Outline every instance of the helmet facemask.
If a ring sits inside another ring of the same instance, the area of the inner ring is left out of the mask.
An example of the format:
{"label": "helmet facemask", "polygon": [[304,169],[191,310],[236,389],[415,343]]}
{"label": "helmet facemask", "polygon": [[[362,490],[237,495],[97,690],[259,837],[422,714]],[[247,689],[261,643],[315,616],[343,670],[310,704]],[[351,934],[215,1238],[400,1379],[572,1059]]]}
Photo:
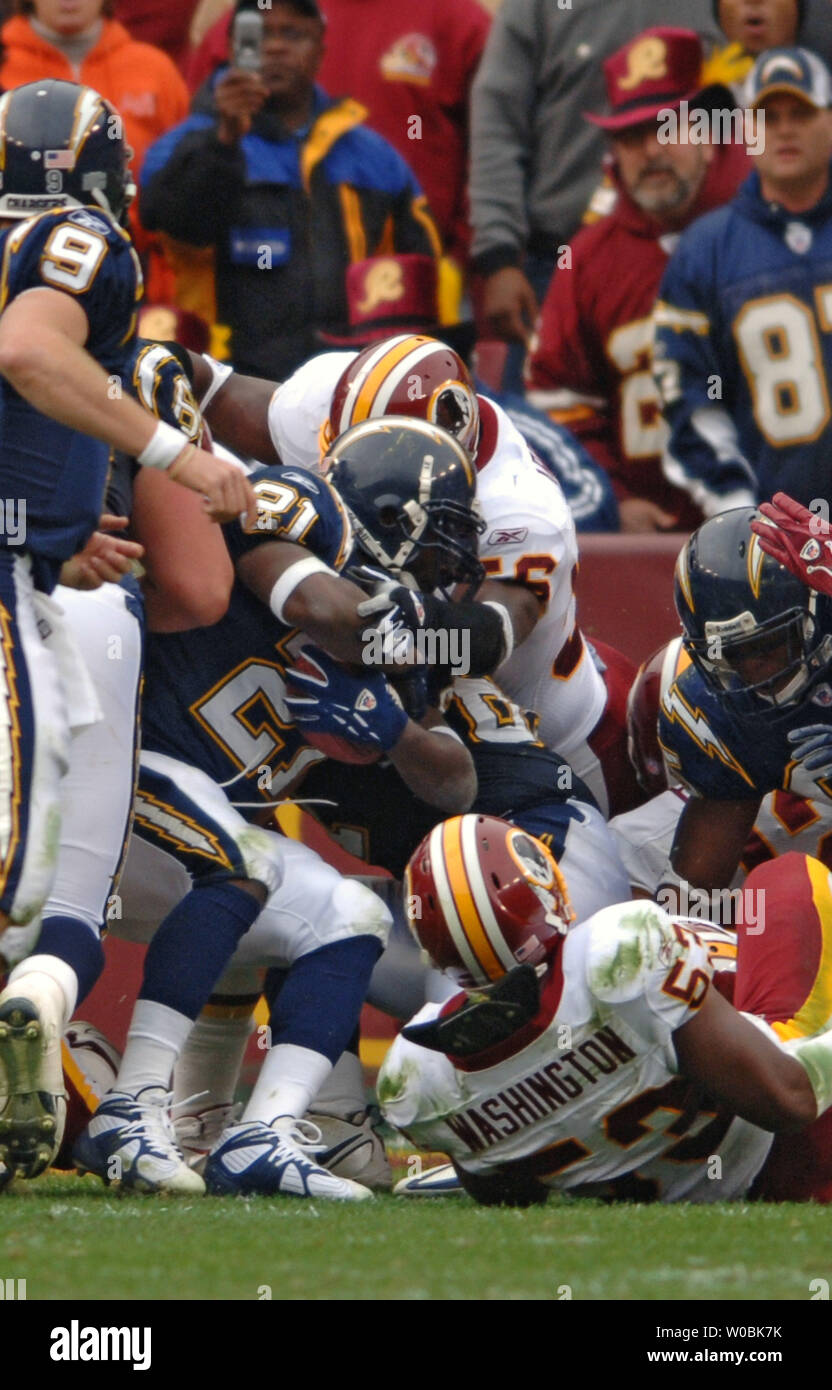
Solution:
{"label": "helmet facemask", "polygon": [[815,613],[816,595],[811,594],[806,608],[794,607],[759,624],[748,610],[727,621],[706,621],[704,638],[685,638],[684,645],[712,688],[736,712],[776,714],[800,702],[812,684],[822,675],[832,656],[832,637],[820,634]]}

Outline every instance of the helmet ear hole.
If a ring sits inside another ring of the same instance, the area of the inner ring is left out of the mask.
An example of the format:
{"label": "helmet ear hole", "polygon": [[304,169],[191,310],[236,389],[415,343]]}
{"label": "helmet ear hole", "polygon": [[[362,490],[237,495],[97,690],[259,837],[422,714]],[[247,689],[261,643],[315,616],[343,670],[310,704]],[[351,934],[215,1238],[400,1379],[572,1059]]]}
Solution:
{"label": "helmet ear hole", "polygon": [[491,876],[492,881],[495,887],[498,889],[501,887],[500,880],[497,874],[492,871]]}
{"label": "helmet ear hole", "polygon": [[382,505],[378,511],[378,520],[380,525],[386,529],[391,530],[396,526],[398,522],[400,509],[390,502]]}

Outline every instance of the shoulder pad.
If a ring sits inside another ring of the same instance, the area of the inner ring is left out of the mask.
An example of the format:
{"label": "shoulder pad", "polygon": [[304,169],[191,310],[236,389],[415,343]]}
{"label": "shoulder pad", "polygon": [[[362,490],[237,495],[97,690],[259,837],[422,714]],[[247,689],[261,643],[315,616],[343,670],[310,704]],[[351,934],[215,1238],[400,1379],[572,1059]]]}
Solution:
{"label": "shoulder pad", "polygon": [[672,920],[660,906],[646,899],[627,904],[617,904],[601,910],[588,920],[586,927],[591,934],[587,957],[587,982],[594,996],[606,1003],[618,1004],[635,999],[645,993],[651,979],[658,971],[665,975],[687,949],[685,937],[675,929]]}

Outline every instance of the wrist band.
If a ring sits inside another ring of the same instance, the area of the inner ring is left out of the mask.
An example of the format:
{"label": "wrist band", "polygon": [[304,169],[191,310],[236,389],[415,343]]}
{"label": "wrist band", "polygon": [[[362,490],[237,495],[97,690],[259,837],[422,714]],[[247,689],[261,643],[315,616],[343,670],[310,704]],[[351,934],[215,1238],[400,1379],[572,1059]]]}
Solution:
{"label": "wrist band", "polygon": [[141,466],[165,470],[173,463],[191,442],[185,434],[164,422],[159,421],[148,443],[137,457],[137,461]]}
{"label": "wrist band", "polygon": [[207,353],[202,353],[202,359],[211,371],[212,380],[199,402],[200,409],[203,413],[234,370],[231,366],[219,362]]}
{"label": "wrist band", "polygon": [[275,583],[269,595],[269,607],[280,622],[287,622],[283,610],[286,603],[299,584],[316,572],[337,577],[336,573],[320,559],[314,556],[309,556],[286,569]]}
{"label": "wrist band", "polygon": [[503,631],[504,653],[499,664],[510,659],[514,648],[514,632],[511,618],[508,609],[502,604],[494,600],[485,600],[485,605],[495,610],[500,618]]}

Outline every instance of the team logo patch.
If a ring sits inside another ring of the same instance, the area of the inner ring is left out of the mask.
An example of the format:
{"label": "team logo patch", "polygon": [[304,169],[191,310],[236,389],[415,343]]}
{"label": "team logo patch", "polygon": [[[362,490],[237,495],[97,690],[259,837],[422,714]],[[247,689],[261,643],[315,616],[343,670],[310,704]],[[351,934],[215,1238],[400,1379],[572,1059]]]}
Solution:
{"label": "team logo patch", "polygon": [[493,531],[489,536],[486,543],[488,545],[503,545],[520,544],[525,540],[528,534],[528,528],[516,528],[514,529],[498,529]]}
{"label": "team logo patch", "polygon": [[619,88],[626,92],[639,86],[644,82],[658,80],[667,77],[667,46],[664,40],[654,35],[638,41],[632,45],[627,56],[627,71],[618,81]]}
{"label": "team logo patch", "polygon": [[832,706],[832,688],[827,684],[822,684],[813,693],[811,697],[811,702],[825,708]]}
{"label": "team logo patch", "polygon": [[786,245],[796,254],[804,255],[811,247],[813,242],[813,233],[811,228],[802,222],[789,222],[786,227],[784,237]]}
{"label": "team logo patch", "polygon": [[405,290],[402,268],[397,259],[385,258],[375,261],[365,276],[363,288],[363,297],[356,307],[359,312],[365,315],[383,303],[394,303],[403,297]]}
{"label": "team logo patch", "polygon": [[821,555],[821,548],[819,542],[813,538],[806,542],[800,552],[800,558],[807,561],[814,561]]}
{"label": "team logo patch", "polygon": [[364,688],[360,693],[355,702],[355,708],[357,712],[369,712],[373,710],[377,707],[377,702],[376,698],[368,688]]}
{"label": "team logo patch", "polygon": [[427,36],[417,33],[411,33],[396,40],[379,61],[380,70],[386,80],[410,81],[425,85],[429,83],[437,63],[437,54],[435,46]]}

